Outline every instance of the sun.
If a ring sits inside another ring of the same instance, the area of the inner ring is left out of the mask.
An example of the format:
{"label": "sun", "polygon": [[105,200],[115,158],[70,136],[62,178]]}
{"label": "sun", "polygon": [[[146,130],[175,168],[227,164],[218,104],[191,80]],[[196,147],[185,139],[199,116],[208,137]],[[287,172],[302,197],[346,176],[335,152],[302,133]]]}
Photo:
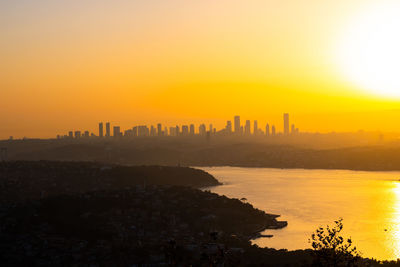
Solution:
{"label": "sun", "polygon": [[375,5],[362,10],[349,22],[339,43],[338,55],[336,57],[340,69],[351,82],[373,94],[391,98],[400,98],[400,1],[380,1]]}

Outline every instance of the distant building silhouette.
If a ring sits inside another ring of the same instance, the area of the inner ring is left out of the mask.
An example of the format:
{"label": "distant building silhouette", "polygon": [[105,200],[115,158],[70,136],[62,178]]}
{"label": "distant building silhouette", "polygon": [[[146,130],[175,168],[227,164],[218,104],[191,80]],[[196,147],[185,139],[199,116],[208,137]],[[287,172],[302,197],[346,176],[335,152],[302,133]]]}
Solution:
{"label": "distant building silhouette", "polygon": [[284,113],[283,115],[284,125],[284,135],[289,135],[289,115],[288,113]]}
{"label": "distant building silhouette", "polygon": [[239,134],[237,135],[241,134],[241,127],[240,120],[240,116],[235,116],[234,119],[234,126],[235,134]]}
{"label": "distant building silhouette", "polygon": [[80,138],[81,136],[81,131],[75,131],[75,138]]}
{"label": "distant building silhouette", "polygon": [[269,136],[270,134],[270,127],[268,123],[267,122],[266,129],[266,136]]}
{"label": "distant building silhouette", "polygon": [[99,124],[99,137],[102,138],[103,136],[103,124],[101,121]]}
{"label": "distant building silhouette", "polygon": [[205,136],[206,134],[206,125],[205,124],[201,124],[199,127],[199,135]]}
{"label": "distant building silhouette", "polygon": [[159,123],[157,125],[157,134],[158,136],[162,136],[163,134],[162,129],[162,125],[163,124]]}
{"label": "distant building silhouette", "polygon": [[271,130],[271,135],[274,136],[276,135],[276,130],[274,125],[272,125]]}
{"label": "distant building silhouette", "polygon": [[250,135],[251,133],[251,125],[250,120],[246,120],[244,131],[245,136],[246,135]]}
{"label": "distant building silhouette", "polygon": [[227,133],[230,134],[232,133],[232,124],[230,120],[228,120],[226,125],[226,129],[225,127]]}
{"label": "distant building silhouette", "polygon": [[187,125],[183,125],[182,128],[182,135],[184,136],[188,136],[189,134],[189,127]]}
{"label": "distant building silhouette", "polygon": [[120,127],[118,126],[114,126],[113,129],[113,136],[116,138],[120,137],[121,135]]}
{"label": "distant building silhouette", "polygon": [[69,131],[68,136],[69,138],[73,138],[73,131]]}
{"label": "distant building silhouette", "polygon": [[257,120],[254,120],[254,125],[253,134],[256,135],[258,134],[258,124]]}
{"label": "distant building silhouette", "polygon": [[110,137],[111,135],[110,122],[107,122],[106,125],[106,137]]}
{"label": "distant building silhouette", "polygon": [[190,135],[195,135],[195,128],[194,124],[190,124]]}

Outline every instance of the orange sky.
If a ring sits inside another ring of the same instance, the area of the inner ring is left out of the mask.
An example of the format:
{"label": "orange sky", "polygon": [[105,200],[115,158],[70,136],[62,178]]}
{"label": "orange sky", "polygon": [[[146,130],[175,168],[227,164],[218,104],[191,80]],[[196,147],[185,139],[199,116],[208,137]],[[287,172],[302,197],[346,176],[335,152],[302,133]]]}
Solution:
{"label": "orange sky", "polygon": [[110,121],[125,128],[141,123],[156,123],[160,121],[170,125],[192,122],[206,122],[221,127],[237,113],[244,119],[257,119],[263,128],[267,121],[280,127],[282,112],[290,112],[301,131],[345,131],[363,129],[368,130],[399,131],[400,126],[390,122],[400,118],[399,100],[372,95],[350,81],[336,64],[336,47],[342,33],[357,11],[377,1],[357,0],[310,0],[192,1],[160,0],[138,1],[118,0],[49,1],[8,0],[0,2],[0,98],[1,102],[0,125],[0,138],[14,137],[50,137],[75,129],[95,131],[98,121]]}

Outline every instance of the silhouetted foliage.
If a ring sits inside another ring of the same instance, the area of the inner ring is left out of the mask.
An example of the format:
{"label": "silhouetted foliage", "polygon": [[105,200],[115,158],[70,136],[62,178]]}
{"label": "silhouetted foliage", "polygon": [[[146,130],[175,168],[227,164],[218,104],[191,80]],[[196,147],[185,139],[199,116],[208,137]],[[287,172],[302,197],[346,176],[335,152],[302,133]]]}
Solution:
{"label": "silhouetted foliage", "polygon": [[314,249],[314,266],[328,266],[337,267],[341,266],[346,267],[356,266],[360,258],[360,254],[357,250],[352,241],[351,238],[345,238],[340,235],[340,233],[343,229],[343,219],[341,218],[335,222],[334,227],[326,226],[326,228],[320,227],[312,235],[309,241]]}

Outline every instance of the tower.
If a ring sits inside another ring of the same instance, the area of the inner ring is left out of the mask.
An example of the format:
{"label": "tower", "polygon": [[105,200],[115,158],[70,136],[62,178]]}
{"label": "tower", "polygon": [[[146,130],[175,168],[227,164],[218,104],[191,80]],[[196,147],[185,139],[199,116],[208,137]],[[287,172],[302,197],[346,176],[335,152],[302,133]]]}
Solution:
{"label": "tower", "polygon": [[266,136],[269,136],[270,134],[270,127],[268,123],[267,122],[266,129]]}
{"label": "tower", "polygon": [[240,134],[240,130],[241,132],[240,127],[241,129],[240,120],[240,116],[235,116],[234,119],[234,130],[235,134]]}
{"label": "tower", "polygon": [[106,137],[110,137],[111,135],[110,122],[107,122],[106,125]]}
{"label": "tower", "polygon": [[101,121],[99,124],[99,137],[102,138],[103,136],[103,124]]}
{"label": "tower", "polygon": [[254,127],[253,134],[256,135],[258,134],[258,124],[257,120],[254,120]]}
{"label": "tower", "polygon": [[287,135],[285,136],[289,135],[289,115],[288,113],[284,113],[283,115],[284,125],[284,135]]}

